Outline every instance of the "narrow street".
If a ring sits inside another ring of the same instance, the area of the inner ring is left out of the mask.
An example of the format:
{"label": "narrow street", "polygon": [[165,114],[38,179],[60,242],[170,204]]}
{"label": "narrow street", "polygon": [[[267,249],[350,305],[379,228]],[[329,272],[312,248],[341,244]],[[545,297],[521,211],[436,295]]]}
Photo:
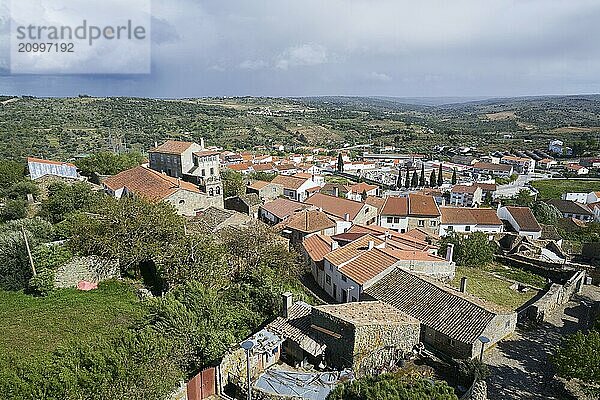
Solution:
{"label": "narrow street", "polygon": [[571,397],[563,390],[560,383],[553,379],[554,372],[549,358],[564,335],[572,333],[586,326],[589,315],[588,308],[583,302],[591,303],[600,301],[600,288],[593,286],[584,286],[583,292],[575,297],[552,315],[549,321],[538,328],[528,331],[518,330],[511,338],[500,343],[485,354],[484,361],[489,365],[491,375],[488,379],[488,395],[491,400],[558,399],[567,399]]}

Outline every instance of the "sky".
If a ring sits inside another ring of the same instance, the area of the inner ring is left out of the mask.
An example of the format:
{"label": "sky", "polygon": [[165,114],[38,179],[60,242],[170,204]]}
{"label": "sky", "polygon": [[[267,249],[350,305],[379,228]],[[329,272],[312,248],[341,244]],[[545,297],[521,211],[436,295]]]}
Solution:
{"label": "sky", "polygon": [[[600,0],[423,0],[415,1],[393,0],[152,0],[151,22],[151,73],[145,74],[11,75],[7,57],[0,57],[0,94],[48,96],[75,96],[79,94],[102,96],[176,97],[235,96],[320,96],[325,95],[423,97],[450,96],[507,96],[600,93]],[[0,56],[9,52],[10,17],[8,0],[0,0]]]}

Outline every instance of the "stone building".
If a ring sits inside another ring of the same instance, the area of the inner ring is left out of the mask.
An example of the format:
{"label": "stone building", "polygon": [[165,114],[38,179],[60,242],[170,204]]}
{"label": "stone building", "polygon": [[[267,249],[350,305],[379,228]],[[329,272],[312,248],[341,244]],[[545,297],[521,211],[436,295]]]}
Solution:
{"label": "stone building", "polygon": [[477,339],[483,335],[491,341],[486,347],[486,349],[515,331],[517,316],[515,312],[485,301],[466,293],[466,284],[459,291],[438,281],[397,268],[364,292],[361,299],[383,301],[421,322],[421,341],[428,344],[436,350],[454,358],[473,358],[480,354],[482,343]]}
{"label": "stone building", "polygon": [[200,144],[180,141],[169,140],[159,146],[153,148],[148,151],[149,159],[149,165],[151,169],[165,174],[171,177],[181,179],[199,186],[209,197],[220,197],[222,202],[223,188],[219,172],[220,164],[219,152],[207,150],[205,149],[203,138]]}
{"label": "stone building", "polygon": [[311,316],[311,328],[315,331],[316,339],[326,345],[325,358],[327,364],[337,369],[350,368],[359,376],[368,374],[382,368],[397,365],[400,360],[405,359],[419,341],[420,326],[419,321],[382,302],[357,302],[337,305],[327,305],[314,307]]}
{"label": "stone building", "polygon": [[306,360],[314,366],[322,368],[326,366],[338,370],[349,368],[359,375],[366,374],[374,370],[389,367],[396,364],[410,353],[419,340],[420,325],[417,320],[382,302],[359,302],[334,305],[311,306],[303,302],[292,303],[292,293],[283,293],[282,315],[264,328],[283,338],[281,358],[293,365],[300,364]]}
{"label": "stone building", "polygon": [[134,195],[139,196],[153,202],[164,201],[173,205],[179,215],[195,216],[198,211],[211,207],[223,208],[223,201],[222,196],[210,196],[200,190],[198,186],[150,169],[145,167],[139,166],[119,173],[103,180],[102,184],[107,194],[117,198]]}
{"label": "stone building", "polygon": [[268,201],[273,200],[284,195],[284,185],[271,182],[257,180],[253,182],[246,187],[246,192],[249,194],[254,193],[258,195],[260,199],[264,201]]}

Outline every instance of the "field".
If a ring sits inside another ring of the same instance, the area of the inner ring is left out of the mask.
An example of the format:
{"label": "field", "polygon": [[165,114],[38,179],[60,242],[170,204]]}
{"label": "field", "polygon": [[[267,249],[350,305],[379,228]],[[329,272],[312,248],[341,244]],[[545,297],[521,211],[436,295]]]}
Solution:
{"label": "field", "polygon": [[487,271],[481,269],[468,267],[457,267],[455,279],[450,284],[455,287],[459,288],[461,277],[467,277],[467,292],[477,297],[507,308],[514,310],[521,306],[535,296],[538,292],[533,290],[523,293],[510,289],[511,283],[493,276]]}
{"label": "field", "polygon": [[136,295],[128,285],[118,282],[108,282],[100,285],[99,289],[86,292],[69,289],[58,290],[47,297],[35,297],[19,292],[0,291],[0,353],[6,353],[18,357],[25,357],[36,359],[47,356],[58,347],[71,341],[84,342],[94,340],[95,335],[107,337],[114,335],[121,329],[130,325],[142,315],[142,307]]}
{"label": "field", "polygon": [[559,199],[563,193],[570,192],[581,192],[588,193],[594,191],[600,191],[600,180],[593,180],[565,179],[563,180],[540,180],[531,182],[531,185],[539,191],[539,196],[541,200],[552,199]]}

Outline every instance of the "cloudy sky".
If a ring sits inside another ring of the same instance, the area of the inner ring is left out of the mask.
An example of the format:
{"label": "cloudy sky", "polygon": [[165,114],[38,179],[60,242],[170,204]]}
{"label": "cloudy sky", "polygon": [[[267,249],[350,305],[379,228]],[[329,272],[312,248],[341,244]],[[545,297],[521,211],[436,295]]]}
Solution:
{"label": "cloudy sky", "polygon": [[[600,93],[600,0],[423,0],[415,1],[393,0],[152,0],[152,73],[147,75],[56,75],[52,76],[10,75],[6,58],[0,60],[0,94],[29,94],[43,96],[64,96],[81,94],[168,97],[241,96],[377,95],[407,97],[452,96],[515,96],[522,95]],[[0,0],[0,54],[8,54],[9,17],[7,0]]]}

